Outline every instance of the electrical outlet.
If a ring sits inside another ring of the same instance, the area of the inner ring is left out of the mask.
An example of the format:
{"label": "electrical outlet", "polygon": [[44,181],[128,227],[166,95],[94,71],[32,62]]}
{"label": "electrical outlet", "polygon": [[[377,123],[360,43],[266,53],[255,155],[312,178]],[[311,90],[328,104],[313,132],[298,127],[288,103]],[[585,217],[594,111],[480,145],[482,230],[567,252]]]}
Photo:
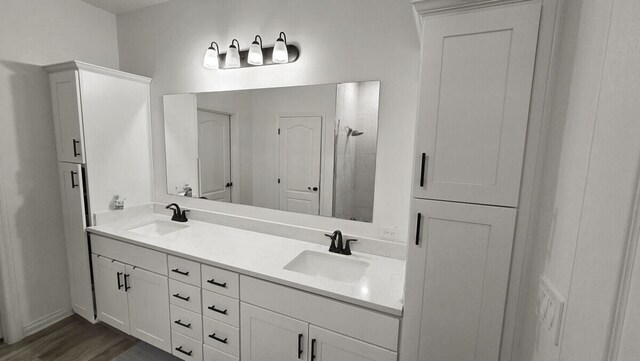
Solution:
{"label": "electrical outlet", "polygon": [[537,310],[538,320],[541,329],[552,341],[554,346],[558,346],[560,339],[561,324],[563,316],[565,301],[563,297],[554,289],[546,278],[540,276],[540,284],[538,296],[538,306]]}
{"label": "electrical outlet", "polygon": [[380,227],[379,231],[379,235],[384,239],[390,240],[394,240],[394,241],[398,240],[399,232],[397,227]]}

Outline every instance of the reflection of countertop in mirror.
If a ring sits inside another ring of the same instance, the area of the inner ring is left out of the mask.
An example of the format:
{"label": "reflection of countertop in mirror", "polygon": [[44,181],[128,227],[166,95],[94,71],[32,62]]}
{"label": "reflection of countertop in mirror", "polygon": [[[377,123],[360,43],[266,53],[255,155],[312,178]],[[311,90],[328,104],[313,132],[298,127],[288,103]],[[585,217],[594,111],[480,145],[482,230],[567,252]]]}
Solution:
{"label": "reflection of countertop in mirror", "polygon": [[[160,236],[148,236],[129,231],[131,229],[157,221],[170,221],[168,216],[152,213],[140,215],[106,224],[88,228],[89,232],[181,257],[303,290],[397,316],[401,316],[403,307],[403,294],[405,261],[357,252],[350,256],[335,255],[328,252],[329,239],[326,246],[302,241],[208,223],[190,220],[186,223],[172,223],[189,226]],[[347,283],[290,271],[283,268],[303,251],[315,251],[334,257],[341,257],[364,262],[369,264],[360,280],[353,283]]]}

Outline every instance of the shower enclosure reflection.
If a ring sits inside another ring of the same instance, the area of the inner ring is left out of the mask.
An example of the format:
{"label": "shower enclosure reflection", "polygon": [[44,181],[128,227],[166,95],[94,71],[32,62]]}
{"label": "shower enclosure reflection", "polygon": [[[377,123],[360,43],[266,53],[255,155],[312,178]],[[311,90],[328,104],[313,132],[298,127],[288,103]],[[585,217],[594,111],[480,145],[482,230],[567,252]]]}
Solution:
{"label": "shower enclosure reflection", "polygon": [[233,203],[368,222],[372,222],[374,193],[380,81],[361,82],[190,94],[167,95],[163,97],[164,109],[167,186],[169,194]]}

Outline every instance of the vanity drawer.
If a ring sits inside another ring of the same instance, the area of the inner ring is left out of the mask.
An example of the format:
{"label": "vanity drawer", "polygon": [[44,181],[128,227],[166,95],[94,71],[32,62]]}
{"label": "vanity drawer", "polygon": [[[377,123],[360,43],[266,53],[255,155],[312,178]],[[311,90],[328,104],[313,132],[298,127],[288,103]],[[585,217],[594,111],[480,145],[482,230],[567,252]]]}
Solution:
{"label": "vanity drawer", "polygon": [[183,360],[194,361],[199,361],[203,360],[203,350],[201,341],[198,341],[183,335],[175,331],[172,331],[172,354],[177,357]]}
{"label": "vanity drawer", "polygon": [[208,317],[239,328],[239,300],[205,290],[202,290],[202,300],[203,304],[202,309],[202,314]]}
{"label": "vanity drawer", "polygon": [[92,253],[104,256],[118,261],[132,265],[163,275],[167,276],[167,258],[166,254],[120,241],[94,234],[90,234],[91,246]]}
{"label": "vanity drawer", "polygon": [[236,357],[239,357],[239,329],[221,322],[211,319],[207,317],[203,317],[203,322],[204,336],[203,334],[204,343],[214,348]]}
{"label": "vanity drawer", "polygon": [[169,281],[170,299],[170,303],[194,312],[200,314],[201,310],[201,301],[200,288],[170,279]]}
{"label": "vanity drawer", "polygon": [[206,265],[202,265],[202,288],[211,291],[227,296],[238,299],[239,297],[239,274],[218,268]]}
{"label": "vanity drawer", "polygon": [[168,261],[169,277],[176,280],[196,286],[200,287],[200,263],[170,255],[169,254]]}
{"label": "vanity drawer", "polygon": [[171,327],[173,331],[179,332],[194,339],[202,341],[202,317],[200,314],[189,311],[175,305],[170,305],[171,317]]}
{"label": "vanity drawer", "polygon": [[203,347],[204,361],[239,361],[239,358],[234,357],[225,353],[215,349],[205,344]]}

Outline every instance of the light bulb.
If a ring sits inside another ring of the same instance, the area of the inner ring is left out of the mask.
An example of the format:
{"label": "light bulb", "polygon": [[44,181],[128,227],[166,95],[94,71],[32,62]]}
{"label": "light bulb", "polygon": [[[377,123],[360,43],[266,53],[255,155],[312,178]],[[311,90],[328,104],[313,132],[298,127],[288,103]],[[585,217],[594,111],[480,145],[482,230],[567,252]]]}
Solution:
{"label": "light bulb", "polygon": [[[249,51],[248,58],[247,62],[252,65],[263,65],[262,41],[261,37],[257,34],[254,41],[251,45]],[[260,42],[257,40],[260,39]]]}
{"label": "light bulb", "polygon": [[[206,50],[203,64],[205,68],[212,69],[218,69],[219,67],[218,48],[218,44],[214,42],[212,42],[209,48]],[[214,48],[213,46],[215,43],[216,47]]]}
{"label": "light bulb", "polygon": [[289,58],[288,53],[286,41],[286,34],[283,32],[281,32],[275,44],[273,51],[272,58],[272,62],[280,64],[288,63]]}
{"label": "light bulb", "polygon": [[[229,47],[227,54],[226,53],[225,66],[227,68],[239,68],[240,66],[240,57],[238,47],[239,49],[239,42],[235,39],[234,39]],[[238,46],[234,45],[234,42],[238,44]]]}

